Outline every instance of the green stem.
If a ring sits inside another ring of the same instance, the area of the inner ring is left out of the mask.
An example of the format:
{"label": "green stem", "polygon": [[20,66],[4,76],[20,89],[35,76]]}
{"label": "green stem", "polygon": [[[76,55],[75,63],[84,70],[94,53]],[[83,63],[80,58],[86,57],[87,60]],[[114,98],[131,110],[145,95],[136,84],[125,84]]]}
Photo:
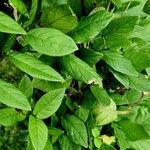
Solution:
{"label": "green stem", "polygon": [[110,0],[107,6],[107,11],[109,11],[111,3],[111,0]]}

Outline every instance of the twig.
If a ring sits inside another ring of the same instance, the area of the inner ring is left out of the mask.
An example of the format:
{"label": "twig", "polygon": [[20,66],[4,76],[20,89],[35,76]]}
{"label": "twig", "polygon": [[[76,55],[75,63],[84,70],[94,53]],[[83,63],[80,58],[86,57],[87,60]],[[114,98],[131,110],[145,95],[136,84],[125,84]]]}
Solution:
{"label": "twig", "polygon": [[131,1],[130,1],[127,6],[123,14],[124,15],[128,9],[131,3]]}
{"label": "twig", "polygon": [[111,0],[110,0],[107,6],[107,11],[109,11],[111,3]]}

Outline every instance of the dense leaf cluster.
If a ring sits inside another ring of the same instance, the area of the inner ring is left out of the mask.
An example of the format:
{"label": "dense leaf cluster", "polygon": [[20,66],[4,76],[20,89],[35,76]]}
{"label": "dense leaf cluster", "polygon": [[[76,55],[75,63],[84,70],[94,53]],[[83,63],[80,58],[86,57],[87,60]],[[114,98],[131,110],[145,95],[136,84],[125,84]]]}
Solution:
{"label": "dense leaf cluster", "polygon": [[[0,129],[4,137],[0,143],[0,149],[55,150],[119,150],[133,149],[138,150],[149,150],[150,144],[150,38],[150,0],[7,0],[1,0],[0,5],[0,109]],[[9,142],[8,134],[15,139]],[[20,137],[25,143],[19,142],[17,137]]]}

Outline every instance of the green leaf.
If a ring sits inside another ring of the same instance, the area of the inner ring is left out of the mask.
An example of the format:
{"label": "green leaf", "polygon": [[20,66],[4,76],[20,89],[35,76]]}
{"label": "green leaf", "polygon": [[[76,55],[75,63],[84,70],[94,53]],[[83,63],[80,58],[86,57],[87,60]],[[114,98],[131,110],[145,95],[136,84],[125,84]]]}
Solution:
{"label": "green leaf", "polygon": [[65,82],[61,83],[63,82],[52,82],[48,81],[35,78],[32,80],[33,87],[41,90],[45,92],[48,92],[52,90],[63,88],[68,88],[70,86],[72,79],[71,77],[67,79],[66,78]]}
{"label": "green leaf", "polygon": [[135,0],[139,2],[139,4],[135,6],[130,8],[126,11],[125,11],[124,15],[126,15],[129,16],[127,15],[133,16],[144,17],[148,15],[143,11],[143,9],[145,5],[147,0],[141,0],[143,1],[139,0]]}
{"label": "green leaf", "polygon": [[142,99],[142,104],[147,107],[150,108],[150,102],[149,104],[150,96],[150,95],[145,95]]}
{"label": "green leaf", "polygon": [[62,124],[66,131],[67,131],[67,135],[70,137],[73,142],[86,148],[88,147],[88,143],[87,140],[88,140],[86,127],[85,126],[83,122],[77,117],[72,115],[66,115],[66,116],[62,118]]}
{"label": "green leaf", "polygon": [[118,7],[122,5],[122,0],[112,0],[113,3]]}
{"label": "green leaf", "polygon": [[6,82],[2,80],[0,80],[0,102],[11,107],[18,108],[18,109],[31,110],[30,104],[29,103],[26,97],[16,88],[11,84]]}
{"label": "green leaf", "polygon": [[147,0],[147,1],[144,6],[143,10],[145,13],[150,14],[150,6],[149,8],[150,4],[150,0]]}
{"label": "green leaf", "polygon": [[[5,45],[3,47],[3,51],[8,52],[9,52],[11,48],[14,44],[16,41],[17,35],[15,34],[10,34],[7,40],[6,42],[5,40]],[[2,37],[4,38],[3,35]]]}
{"label": "green leaf", "polygon": [[94,138],[94,144],[96,148],[100,149],[102,142],[99,137],[95,137],[97,138]]}
{"label": "green leaf", "polygon": [[149,150],[150,140],[150,139],[146,140],[142,140],[134,141],[129,142],[130,146],[130,148],[132,148],[136,150]]}
{"label": "green leaf", "polygon": [[17,11],[26,16],[28,16],[28,13],[27,8],[23,1],[21,0],[9,0],[9,4],[15,9],[17,9]]}
{"label": "green leaf", "polygon": [[19,53],[13,53],[9,55],[10,60],[20,69],[30,75],[36,78],[50,81],[54,81],[63,82],[64,80],[61,75],[57,73],[54,69],[40,61],[34,57],[27,54]]}
{"label": "green leaf", "polygon": [[86,122],[88,118],[89,114],[89,110],[85,109],[84,108],[80,106],[80,108],[79,106],[75,112],[75,115],[79,117],[83,122]]}
{"label": "green leaf", "polygon": [[81,147],[78,145],[77,145],[70,140],[66,135],[65,135],[61,136],[61,137],[59,141],[61,149],[62,150],[81,150]]}
{"label": "green leaf", "polygon": [[147,70],[146,71],[148,75],[149,78],[150,76],[150,67],[149,67],[145,69]]}
{"label": "green leaf", "polygon": [[72,9],[74,13],[78,16],[80,16],[81,12],[81,1],[79,0],[68,0],[68,3],[69,5]]}
{"label": "green leaf", "polygon": [[139,107],[139,106],[133,108],[132,110],[132,114],[128,118],[132,121],[142,125],[147,133],[150,135],[150,129],[149,131],[150,127],[150,114],[149,107],[150,109],[149,102],[148,104],[150,98],[148,94],[147,96],[142,96],[144,97],[140,100],[142,101],[141,104],[142,106]]}
{"label": "green leaf", "polygon": [[140,72],[144,69],[150,66],[150,46],[148,45],[145,46],[140,48],[137,48],[137,45],[136,47],[132,47],[125,51],[125,57],[129,59],[132,63],[133,65],[136,69],[136,70]]}
{"label": "green leaf", "polygon": [[54,0],[51,0],[51,2],[48,0],[42,0],[41,5],[41,9],[42,11],[49,7],[53,6],[54,4]]}
{"label": "green leaf", "polygon": [[124,150],[127,149],[127,140],[123,131],[120,130],[116,124],[112,124],[112,126],[114,130],[116,137],[117,137],[120,148],[120,150]]}
{"label": "green leaf", "polygon": [[120,128],[125,134],[126,138],[131,141],[135,141],[145,139],[143,140],[148,139],[150,138],[150,137],[143,127],[143,126],[137,123],[132,122],[129,120],[123,120],[119,122],[117,122],[117,124]]}
{"label": "green leaf", "polygon": [[132,37],[131,35],[132,38],[137,37],[143,39],[145,41],[149,42],[150,40],[150,32],[149,25],[145,26],[136,25],[132,33]]}
{"label": "green leaf", "polygon": [[95,37],[99,34],[101,30],[105,28],[113,18],[114,17],[113,14],[106,11],[100,11],[98,12],[93,14],[82,19],[81,20],[78,25],[77,28],[73,30],[70,34],[70,35],[74,40],[75,42],[79,44],[81,43],[85,43],[89,41]]}
{"label": "green leaf", "polygon": [[84,6],[87,14],[88,13],[89,14],[94,8],[95,1],[91,0],[86,0],[85,2],[84,0]]}
{"label": "green leaf", "polygon": [[138,102],[142,97],[142,92],[136,91],[138,90],[130,89],[129,91],[125,92],[124,96],[128,102],[130,104]]}
{"label": "green leaf", "polygon": [[124,85],[128,90],[129,87],[129,80],[127,76],[112,69],[109,69],[110,71],[118,81]]}
{"label": "green leaf", "polygon": [[65,69],[69,72],[71,76],[75,78],[76,80],[81,81],[85,83],[90,84],[94,82],[94,83],[102,85],[101,80],[102,80],[100,76],[94,71],[94,69],[84,62],[75,56],[73,55],[68,55],[63,57],[62,58],[62,62]]}
{"label": "green leaf", "polygon": [[64,34],[58,30],[57,30],[53,28],[37,28],[28,32],[28,33],[25,37],[24,35],[24,40],[35,50],[42,54],[45,54],[51,56],[61,56],[65,55],[70,54],[75,51],[79,49],[78,48],[72,39],[68,36]]}
{"label": "green leaf", "polygon": [[48,137],[48,131],[47,127],[42,120],[39,119],[32,116],[30,116],[29,119],[29,135],[31,139],[31,141],[35,150],[43,150],[46,144]]}
{"label": "green leaf", "polygon": [[65,97],[65,103],[68,108],[72,111],[74,111],[75,107],[75,105],[71,98],[69,97]]}
{"label": "green leaf", "polygon": [[38,0],[32,0],[31,9],[30,7],[29,16],[29,20],[24,23],[23,26],[23,27],[27,27],[32,24],[33,21],[35,17],[38,6]]}
{"label": "green leaf", "polygon": [[103,60],[115,70],[124,74],[132,76],[138,76],[138,73],[135,69],[132,64],[128,59],[124,57],[120,54],[116,52],[112,52],[110,51],[108,52],[104,52]]}
{"label": "green leaf", "polygon": [[117,105],[122,105],[131,104],[138,103],[142,97],[142,93],[134,89],[129,89],[131,90],[126,90],[124,91],[124,95],[120,94],[122,93],[118,94],[120,93],[115,93],[115,92],[110,94],[111,98],[114,100]]}
{"label": "green leaf", "polygon": [[48,9],[43,10],[43,12],[41,18],[41,25],[45,27],[52,27],[57,29],[65,33],[69,32],[70,31],[76,27],[77,25],[77,18],[71,9],[68,5],[55,5],[55,6],[47,8]]}
{"label": "green leaf", "polygon": [[92,130],[92,134],[94,138],[96,138],[100,136],[100,128],[96,127],[93,129]]}
{"label": "green leaf", "polygon": [[93,150],[94,145],[93,140],[93,136],[92,131],[95,127],[95,121],[93,117],[93,114],[91,113],[89,113],[89,115],[88,119],[86,123],[88,135],[88,141],[90,150]]}
{"label": "green leaf", "polygon": [[103,56],[103,54],[98,52],[96,52],[90,49],[81,49],[80,54],[80,56],[79,57],[84,61],[91,66],[95,65]]}
{"label": "green leaf", "polygon": [[35,106],[34,109],[33,113],[38,117],[38,118],[43,119],[47,118],[52,115],[57,111],[60,106],[62,102],[63,96],[64,98],[65,89],[63,88],[61,89],[59,89],[51,91],[47,93],[43,96],[40,99]]}
{"label": "green leaf", "polygon": [[50,140],[48,140],[44,148],[44,150],[53,150],[53,146]]}
{"label": "green leaf", "polygon": [[33,88],[32,83],[30,79],[27,75],[24,75],[19,84],[19,89],[29,100],[32,96],[33,92]]}
{"label": "green leaf", "polygon": [[49,130],[48,131],[49,135],[55,136],[59,136],[58,137],[64,133],[65,132],[57,128],[51,127],[47,129]]}
{"label": "green leaf", "polygon": [[131,1],[132,2],[137,2],[138,4],[142,1],[140,0],[122,0],[122,3],[126,3]]}
{"label": "green leaf", "polygon": [[49,135],[51,135],[52,139],[51,137],[52,143],[55,143],[62,134],[64,134],[64,131],[61,130],[57,128],[52,127],[48,128],[48,130]]}
{"label": "green leaf", "polygon": [[110,22],[110,23],[104,30],[102,35],[105,39],[106,45],[108,48],[112,48],[117,47],[122,48],[123,45],[126,44],[127,40],[130,36],[138,19],[138,17],[132,16],[123,16],[118,18],[117,18]]}
{"label": "green leaf", "polygon": [[144,76],[140,76],[138,77],[129,77],[130,85],[131,88],[141,92],[150,92],[150,80],[146,79]]}
{"label": "green leaf", "polygon": [[92,94],[91,90],[86,90],[88,91],[84,92],[83,96],[84,94],[84,96],[81,103],[81,106],[86,109],[93,109],[98,103],[98,101],[96,97]]}
{"label": "green leaf", "polygon": [[[53,150],[53,146],[50,140],[47,140],[46,144],[44,148],[44,150]],[[26,150],[35,150],[35,148],[34,148],[30,138],[28,138],[28,144],[26,148]]]}
{"label": "green leaf", "polygon": [[53,126],[57,126],[58,122],[59,122],[59,118],[57,114],[56,116],[56,112],[55,114],[51,116],[51,121],[50,125]]}
{"label": "green leaf", "polygon": [[34,148],[31,141],[30,137],[28,135],[27,140],[27,145],[26,150],[34,150]]}
{"label": "green leaf", "polygon": [[92,93],[97,100],[99,105],[106,106],[110,105],[111,101],[111,99],[108,95],[106,91],[102,88],[98,86],[91,86],[90,89]]}
{"label": "green leaf", "polygon": [[2,32],[14,34],[26,34],[26,33],[22,27],[16,22],[14,21],[16,20],[14,20],[4,13],[0,11],[0,32]]}
{"label": "green leaf", "polygon": [[82,106],[87,109],[93,109],[97,107],[97,106],[101,107],[99,106],[103,107],[101,106],[105,107],[103,106],[109,106],[111,102],[111,98],[110,98],[105,90],[105,89],[102,88],[96,85],[94,86],[92,85],[90,89],[91,90],[88,90],[83,94],[84,96],[82,100],[81,106]]}
{"label": "green leaf", "polygon": [[16,112],[18,111],[13,108],[6,108],[4,109],[0,109],[0,124],[4,126],[10,126],[15,124],[16,122],[24,120],[26,116],[21,113],[22,112]]}
{"label": "green leaf", "polygon": [[116,104],[115,104],[113,100],[111,100],[111,104],[109,106],[103,107],[100,105],[96,105],[98,106],[94,108],[93,112],[95,117],[97,127],[98,126],[99,126],[107,124],[111,122],[117,118]]}

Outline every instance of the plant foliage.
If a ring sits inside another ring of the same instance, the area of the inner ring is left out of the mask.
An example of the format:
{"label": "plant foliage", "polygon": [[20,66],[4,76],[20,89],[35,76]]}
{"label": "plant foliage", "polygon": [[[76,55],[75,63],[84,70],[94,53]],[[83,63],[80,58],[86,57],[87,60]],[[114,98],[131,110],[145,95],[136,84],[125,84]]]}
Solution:
{"label": "plant foliage", "polygon": [[0,150],[8,150],[87,150],[125,150],[129,149],[142,150],[149,150],[150,146],[150,40],[150,0],[1,0],[0,5],[0,134]]}

